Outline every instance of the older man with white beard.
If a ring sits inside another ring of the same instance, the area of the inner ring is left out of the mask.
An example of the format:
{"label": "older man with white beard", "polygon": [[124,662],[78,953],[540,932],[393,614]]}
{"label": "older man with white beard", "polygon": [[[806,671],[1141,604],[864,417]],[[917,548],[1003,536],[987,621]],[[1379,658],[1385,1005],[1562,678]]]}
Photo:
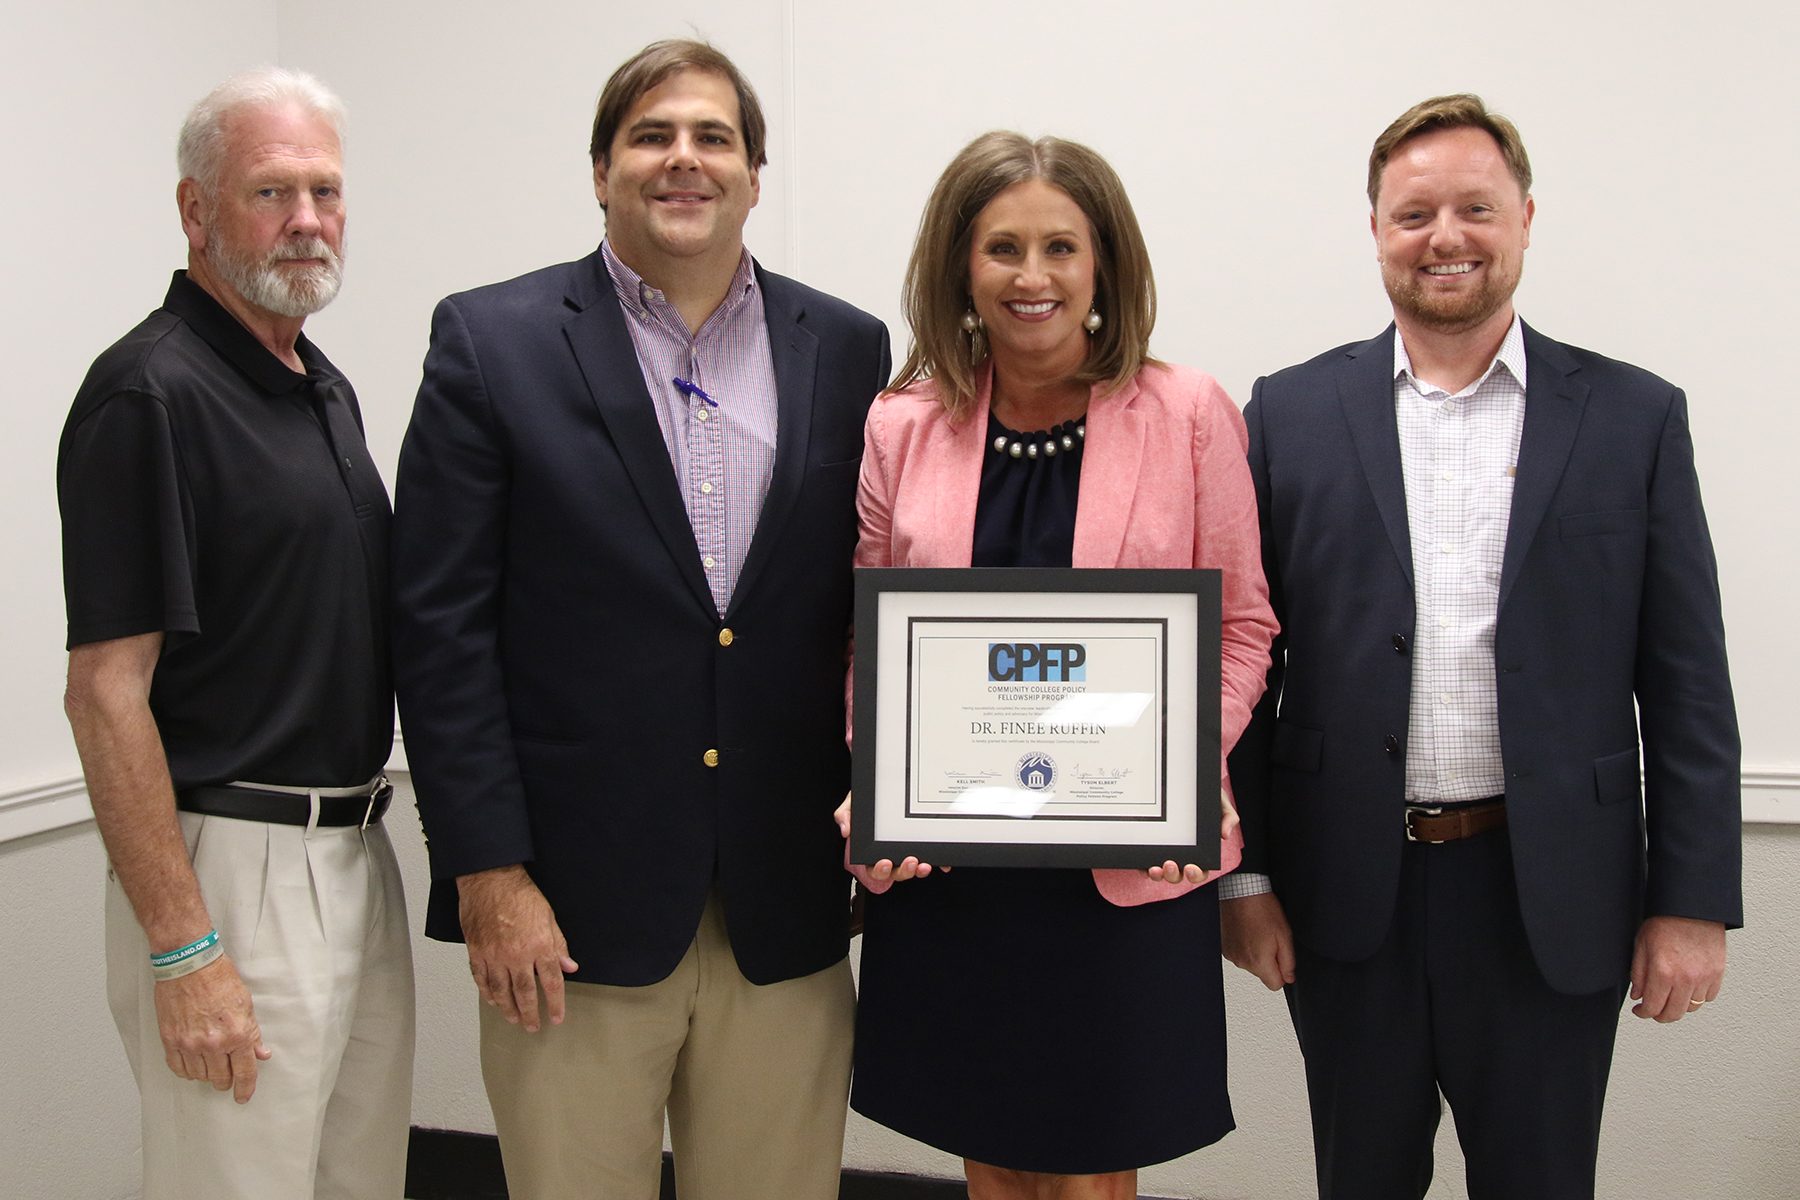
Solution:
{"label": "older man with white beard", "polygon": [[391,793],[380,773],[393,739],[387,614],[388,497],[366,448],[352,388],[301,331],[305,318],[331,301],[340,285],[344,223],[339,100],[306,74],[271,68],[231,78],[195,106],[180,134],[178,204],[190,255],[159,309],[98,358],[74,401],[58,462],[70,658],[66,705],[108,858],[107,959],[109,1000],[141,1093],[145,1197],[398,1198],[403,1192],[414,1030],[412,972],[400,873],[381,821]]}

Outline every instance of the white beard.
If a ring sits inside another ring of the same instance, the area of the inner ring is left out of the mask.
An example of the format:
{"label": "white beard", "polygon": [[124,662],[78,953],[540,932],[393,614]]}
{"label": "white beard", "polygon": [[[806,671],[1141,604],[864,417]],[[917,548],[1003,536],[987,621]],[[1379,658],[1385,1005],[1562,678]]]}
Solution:
{"label": "white beard", "polygon": [[[309,316],[326,307],[335,297],[342,282],[343,260],[322,238],[315,237],[283,244],[279,251],[259,260],[237,255],[220,240],[209,241],[208,254],[221,278],[251,304],[280,316],[294,318]],[[283,260],[321,258],[321,265],[300,270],[278,266]]]}

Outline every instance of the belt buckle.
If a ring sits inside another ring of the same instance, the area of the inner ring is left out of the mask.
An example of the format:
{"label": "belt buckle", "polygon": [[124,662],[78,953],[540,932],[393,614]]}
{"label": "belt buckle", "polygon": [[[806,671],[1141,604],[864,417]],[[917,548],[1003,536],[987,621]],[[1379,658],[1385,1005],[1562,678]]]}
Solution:
{"label": "belt buckle", "polygon": [[1415,815],[1431,817],[1443,815],[1445,808],[1441,805],[1406,805],[1404,824],[1406,840],[1413,843],[1435,845],[1444,843],[1446,839],[1428,839],[1417,836],[1414,828],[1413,819]]}
{"label": "belt buckle", "polygon": [[372,820],[377,803],[385,793],[391,796],[391,784],[384,775],[378,777],[369,794],[360,826],[360,831],[365,832]]}

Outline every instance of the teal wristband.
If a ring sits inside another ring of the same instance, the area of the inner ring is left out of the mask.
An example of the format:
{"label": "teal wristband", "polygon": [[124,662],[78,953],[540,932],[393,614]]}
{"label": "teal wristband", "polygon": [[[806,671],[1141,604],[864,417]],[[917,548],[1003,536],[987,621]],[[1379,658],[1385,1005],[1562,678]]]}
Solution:
{"label": "teal wristband", "polygon": [[158,983],[177,979],[196,972],[210,965],[225,954],[223,946],[215,942],[213,944],[181,961],[171,965],[151,967],[154,981]]}
{"label": "teal wristband", "polygon": [[165,968],[178,965],[204,952],[218,944],[219,936],[217,930],[213,929],[200,939],[178,949],[161,954],[151,954],[150,963],[153,968]]}

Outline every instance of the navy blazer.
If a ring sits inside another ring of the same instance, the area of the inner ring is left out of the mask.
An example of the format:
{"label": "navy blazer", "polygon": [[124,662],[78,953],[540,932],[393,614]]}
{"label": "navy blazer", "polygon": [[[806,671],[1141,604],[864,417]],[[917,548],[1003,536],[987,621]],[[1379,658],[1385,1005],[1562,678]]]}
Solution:
{"label": "navy blazer", "polygon": [[[1741,924],[1740,749],[1726,659],[1715,560],[1699,495],[1683,392],[1645,371],[1543,337],[1525,328],[1527,403],[1499,589],[1494,653],[1510,838],[1522,916],[1537,963],[1552,987],[1575,994],[1617,985],[1627,975],[1635,931],[1645,915],[1676,915]],[[1229,764],[1246,836],[1245,868],[1269,872],[1297,936],[1324,957],[1355,962],[1378,950],[1393,913],[1398,887],[1415,600],[1393,387],[1393,326],[1385,332],[1258,381],[1245,413],[1271,599],[1281,626],[1267,692]]]}
{"label": "navy blazer", "polygon": [[777,452],[765,503],[728,612],[719,618],[616,293],[599,254],[445,299],[437,306],[420,390],[400,458],[392,555],[397,699],[434,877],[426,933],[459,941],[455,876],[522,862],[550,903],[585,982],[643,986],[668,976],[689,946],[716,878],[738,967],[756,984],[797,977],[834,964],[846,954],[847,877],[832,812],[849,788],[843,694],[863,419],[890,366],[886,327],[845,303],[758,268],[778,391]]}

